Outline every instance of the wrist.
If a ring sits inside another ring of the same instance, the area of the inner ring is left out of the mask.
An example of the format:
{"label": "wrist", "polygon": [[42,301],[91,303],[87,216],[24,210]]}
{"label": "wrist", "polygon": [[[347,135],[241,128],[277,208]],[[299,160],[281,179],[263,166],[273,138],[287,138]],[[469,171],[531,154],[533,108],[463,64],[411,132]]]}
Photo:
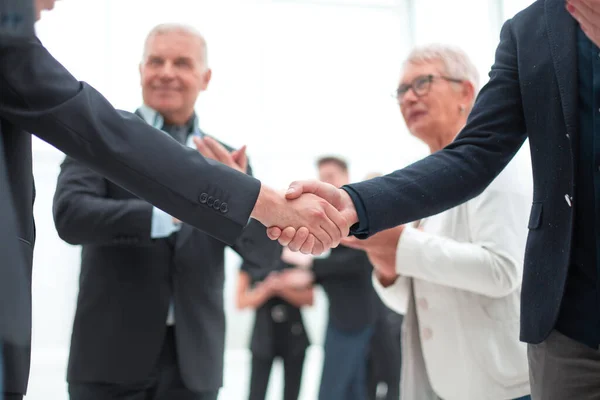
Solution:
{"label": "wrist", "polygon": [[375,273],[376,277],[381,285],[385,288],[386,288],[393,285],[396,281],[398,279],[399,275],[396,274],[392,275],[387,275],[382,273],[381,271],[375,270]]}
{"label": "wrist", "polygon": [[274,210],[273,208],[277,202],[278,198],[279,197],[275,191],[261,182],[261,185],[258,197],[255,204],[250,216],[260,222],[268,228],[272,225],[268,222],[269,216],[273,217]]}
{"label": "wrist", "polygon": [[359,222],[358,215],[354,204],[349,194],[343,189],[338,189],[340,196],[340,208],[339,206],[340,211],[346,220],[349,226],[351,226]]}

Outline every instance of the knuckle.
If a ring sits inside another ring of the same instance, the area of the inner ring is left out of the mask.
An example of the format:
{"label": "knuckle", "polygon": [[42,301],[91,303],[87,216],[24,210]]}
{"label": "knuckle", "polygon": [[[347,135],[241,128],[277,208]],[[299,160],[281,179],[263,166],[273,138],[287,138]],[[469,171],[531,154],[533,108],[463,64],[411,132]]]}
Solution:
{"label": "knuckle", "polygon": [[324,218],[326,214],[325,214],[324,210],[318,208],[314,208],[310,210],[310,214],[313,219],[317,219],[319,220],[324,219]]}

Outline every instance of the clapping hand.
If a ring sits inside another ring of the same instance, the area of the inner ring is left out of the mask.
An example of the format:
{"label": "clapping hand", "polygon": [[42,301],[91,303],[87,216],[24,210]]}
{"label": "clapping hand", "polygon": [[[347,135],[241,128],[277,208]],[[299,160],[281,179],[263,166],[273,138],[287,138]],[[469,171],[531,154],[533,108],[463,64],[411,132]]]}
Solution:
{"label": "clapping hand", "polygon": [[600,46],[600,0],[566,0],[566,7],[569,12],[578,22],[581,28],[586,35],[596,46]]}

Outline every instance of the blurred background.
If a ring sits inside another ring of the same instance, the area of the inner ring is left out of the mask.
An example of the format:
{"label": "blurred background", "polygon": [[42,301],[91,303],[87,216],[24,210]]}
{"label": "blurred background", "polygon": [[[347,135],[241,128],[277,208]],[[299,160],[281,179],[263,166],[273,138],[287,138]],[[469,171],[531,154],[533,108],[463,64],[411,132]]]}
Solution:
{"label": "blurred background", "polygon": [[[52,54],[78,78],[100,90],[115,107],[133,112],[141,103],[138,68],[145,36],[154,25],[165,22],[179,22],[193,25],[207,38],[209,63],[214,75],[208,90],[200,95],[197,110],[203,130],[236,147],[246,144],[255,175],[269,185],[282,188],[295,179],[316,177],[315,158],[326,153],[343,156],[349,161],[352,180],[359,180],[372,171],[388,173],[426,156],[428,148],[408,134],[392,94],[397,85],[402,61],[414,45],[436,42],[460,45],[475,62],[485,84],[503,22],[533,1],[527,0],[171,0],[64,0],[36,26],[39,37]],[[38,193],[35,211],[39,239],[36,244],[33,281],[33,343],[32,368],[28,400],[66,400],[66,364],[79,275],[79,247],[64,244],[56,234],[51,214],[51,204],[62,154],[36,138],[34,142],[34,169]],[[228,252],[226,277],[227,343],[224,387],[219,399],[244,399],[249,378],[248,343],[253,312],[238,312],[233,305],[235,283],[240,260],[234,252]],[[321,370],[321,345],[326,322],[327,299],[318,291],[314,306],[303,313],[312,344],[308,354],[301,395],[303,399],[315,399]],[[273,370],[268,399],[278,399],[282,386],[278,364]]]}

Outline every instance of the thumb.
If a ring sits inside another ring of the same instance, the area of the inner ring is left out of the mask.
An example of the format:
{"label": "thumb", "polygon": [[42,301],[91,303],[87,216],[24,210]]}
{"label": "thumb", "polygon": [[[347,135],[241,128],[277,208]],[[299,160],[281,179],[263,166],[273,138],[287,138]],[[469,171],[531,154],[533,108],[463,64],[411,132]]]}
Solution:
{"label": "thumb", "polygon": [[315,193],[318,189],[318,182],[314,180],[307,180],[305,181],[296,181],[292,182],[286,192],[285,197],[289,200],[295,199],[300,197],[304,193]]}
{"label": "thumb", "polygon": [[238,149],[236,150],[231,153],[232,157],[233,158],[235,162],[239,164],[240,159],[244,157],[247,146],[245,145]]}

